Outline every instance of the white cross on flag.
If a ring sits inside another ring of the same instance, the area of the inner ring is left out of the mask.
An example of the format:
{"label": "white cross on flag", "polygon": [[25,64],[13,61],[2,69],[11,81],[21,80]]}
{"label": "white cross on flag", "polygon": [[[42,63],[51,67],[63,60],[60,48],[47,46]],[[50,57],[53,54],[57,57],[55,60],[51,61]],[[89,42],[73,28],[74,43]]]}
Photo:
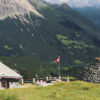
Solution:
{"label": "white cross on flag", "polygon": [[60,61],[60,56],[56,59],[56,63],[59,63]]}

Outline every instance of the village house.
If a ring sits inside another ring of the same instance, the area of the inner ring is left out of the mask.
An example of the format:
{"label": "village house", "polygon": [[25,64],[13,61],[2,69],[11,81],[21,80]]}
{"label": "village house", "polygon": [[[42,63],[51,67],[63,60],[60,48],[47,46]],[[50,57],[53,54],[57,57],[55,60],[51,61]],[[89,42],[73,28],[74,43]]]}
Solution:
{"label": "village house", "polygon": [[20,75],[16,72],[1,62],[0,63],[0,89],[14,88],[17,88],[19,85],[19,80],[22,79],[22,76]]}

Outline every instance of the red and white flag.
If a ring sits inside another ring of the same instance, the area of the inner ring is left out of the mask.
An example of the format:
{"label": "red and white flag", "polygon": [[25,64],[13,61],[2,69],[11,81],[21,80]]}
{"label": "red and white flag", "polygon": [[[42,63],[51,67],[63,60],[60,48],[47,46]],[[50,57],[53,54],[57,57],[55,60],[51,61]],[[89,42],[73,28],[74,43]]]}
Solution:
{"label": "red and white flag", "polygon": [[56,63],[60,63],[60,56],[56,59]]}

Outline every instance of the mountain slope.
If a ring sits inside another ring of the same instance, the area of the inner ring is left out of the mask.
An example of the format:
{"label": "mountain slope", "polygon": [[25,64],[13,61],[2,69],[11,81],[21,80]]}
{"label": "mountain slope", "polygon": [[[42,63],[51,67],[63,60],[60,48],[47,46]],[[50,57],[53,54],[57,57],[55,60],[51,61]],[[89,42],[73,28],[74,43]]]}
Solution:
{"label": "mountain slope", "polygon": [[[43,3],[42,5],[35,8],[38,13],[44,16],[42,17],[37,16],[32,12],[30,13],[30,17],[28,13],[24,14],[23,18],[29,22],[28,24],[26,21],[21,21],[20,17],[16,15],[16,18],[8,17],[7,18],[0,21],[0,57],[1,61],[2,61],[12,67],[12,68],[20,70],[21,73],[26,76],[32,77],[37,73],[40,77],[45,76],[50,74],[53,75],[58,75],[58,66],[55,62],[56,57],[60,55],[61,57],[61,71],[63,75],[66,74],[67,69],[70,68],[84,65],[86,63],[91,61],[95,57],[99,55],[100,51],[99,47],[100,47],[99,42],[100,44],[100,36],[99,31],[100,33],[99,27],[97,26],[89,20],[80,15],[80,14],[72,9],[67,5],[63,4],[64,5],[52,5],[41,2]],[[33,6],[34,1],[35,0],[31,1]],[[37,1],[38,5],[41,1]]]}
{"label": "mountain slope", "polygon": [[90,7],[78,8],[75,10],[80,11],[78,12],[90,19],[94,22],[100,26],[100,7],[99,6],[93,6],[95,7]]}

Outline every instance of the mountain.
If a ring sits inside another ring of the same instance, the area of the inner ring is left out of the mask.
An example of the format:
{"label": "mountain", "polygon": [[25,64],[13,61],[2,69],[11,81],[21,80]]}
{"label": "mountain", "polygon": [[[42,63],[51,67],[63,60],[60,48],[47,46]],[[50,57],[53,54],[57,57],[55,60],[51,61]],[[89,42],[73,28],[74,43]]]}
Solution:
{"label": "mountain", "polygon": [[[19,70],[21,74],[25,76],[25,78],[28,78],[33,77],[37,74],[41,77],[49,75],[58,75],[58,71],[59,69],[58,65],[55,62],[56,59],[60,54],[61,58],[61,74],[65,76],[68,70],[69,69],[71,69],[74,71],[69,74],[73,75],[72,74],[76,75],[79,70],[77,67],[81,67],[88,62],[89,62],[95,58],[93,57],[99,56],[100,52],[100,28],[88,19],[79,14],[79,13],[71,8],[67,5],[66,4],[58,5],[53,5],[43,2],[40,0],[28,0],[30,1],[24,0],[1,0],[0,3],[0,12],[2,12],[0,16],[0,61],[1,61],[14,69],[15,69]],[[72,69],[76,68],[76,71]]]}
{"label": "mountain", "polygon": [[7,18],[8,16],[11,17],[15,17],[15,19],[17,14],[19,16],[20,14],[21,18],[24,14],[31,12],[33,12],[35,15],[43,17],[41,16],[43,15],[39,14],[39,13],[35,8],[35,7],[30,4],[27,0],[0,0],[0,10],[1,14],[0,12],[0,18],[1,20]]}
{"label": "mountain", "polygon": [[100,6],[91,6],[93,7],[88,7],[80,8],[76,8],[76,10],[84,16],[88,18],[98,25],[100,26]]}

